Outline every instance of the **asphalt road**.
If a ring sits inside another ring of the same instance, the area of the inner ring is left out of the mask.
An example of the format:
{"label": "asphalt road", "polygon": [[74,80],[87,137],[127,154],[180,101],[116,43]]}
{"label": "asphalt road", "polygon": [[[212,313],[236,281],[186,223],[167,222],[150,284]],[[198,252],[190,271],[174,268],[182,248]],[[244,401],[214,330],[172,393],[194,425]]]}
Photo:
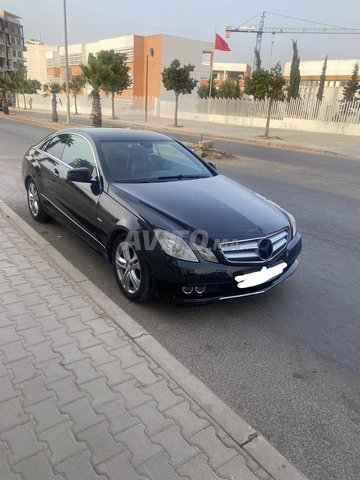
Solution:
{"label": "asphalt road", "polygon": [[216,144],[241,158],[217,163],[220,171],[283,206],[296,216],[304,247],[297,273],[286,282],[265,295],[200,307],[181,307],[157,300],[144,305],[135,305],[124,299],[116,287],[110,268],[106,261],[72,233],[54,222],[40,225],[32,221],[28,212],[20,176],[20,166],[22,155],[27,147],[47,134],[50,130],[0,118],[0,197],[116,302],[130,314],[195,374],[253,426],[264,434],[274,446],[313,480],[359,480],[360,476],[360,247],[360,161],[350,159],[221,141]]}

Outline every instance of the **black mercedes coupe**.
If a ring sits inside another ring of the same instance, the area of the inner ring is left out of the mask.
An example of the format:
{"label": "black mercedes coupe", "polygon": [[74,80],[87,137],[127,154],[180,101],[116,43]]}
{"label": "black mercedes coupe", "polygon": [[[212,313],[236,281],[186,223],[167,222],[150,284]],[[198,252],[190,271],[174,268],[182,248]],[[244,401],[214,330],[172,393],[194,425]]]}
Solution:
{"label": "black mercedes coupe", "polygon": [[117,283],[125,296],[133,301],[142,302],[156,295],[164,295],[182,303],[206,303],[264,293],[290,276],[296,270],[301,249],[301,239],[293,216],[278,206],[219,173],[214,165],[206,162],[178,141],[165,135],[153,132],[111,128],[95,129],[86,128],[64,130],[53,133],[27,151],[22,164],[22,172],[30,213],[35,220],[42,222],[52,217],[69,227],[111,261]]}

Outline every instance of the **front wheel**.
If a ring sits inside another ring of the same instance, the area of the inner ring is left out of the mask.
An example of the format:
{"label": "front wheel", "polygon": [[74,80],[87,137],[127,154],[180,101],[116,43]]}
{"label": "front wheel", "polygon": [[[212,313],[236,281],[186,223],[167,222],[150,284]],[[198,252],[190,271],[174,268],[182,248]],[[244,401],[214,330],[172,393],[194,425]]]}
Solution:
{"label": "front wheel", "polygon": [[123,294],[129,299],[135,302],[144,302],[150,299],[154,296],[154,288],[153,281],[150,269],[141,253],[134,248],[131,244],[122,238],[118,238],[115,242],[113,250],[113,256],[112,261],[115,278]]}
{"label": "front wheel", "polygon": [[44,210],[40,199],[40,195],[36,186],[33,180],[29,180],[27,184],[27,199],[30,212],[33,219],[39,222],[44,222],[48,220],[49,216]]}

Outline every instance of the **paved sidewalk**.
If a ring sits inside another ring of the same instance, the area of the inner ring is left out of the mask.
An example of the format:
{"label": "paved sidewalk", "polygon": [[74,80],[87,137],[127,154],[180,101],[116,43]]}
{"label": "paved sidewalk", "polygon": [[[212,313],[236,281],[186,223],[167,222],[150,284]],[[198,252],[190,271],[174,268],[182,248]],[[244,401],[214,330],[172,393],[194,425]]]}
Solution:
{"label": "paved sidewalk", "polygon": [[181,480],[213,480],[217,479],[240,480],[300,480],[305,478],[249,426],[209,391],[136,323],[114,304],[4,204],[0,201],[0,480]]}
{"label": "paved sidewalk", "polygon": [[[103,126],[117,126],[158,130],[175,134],[187,134],[209,138],[227,139],[247,143],[252,143],[261,145],[324,153],[328,153],[360,159],[360,152],[359,148],[360,136],[354,136],[270,128],[270,134],[272,138],[268,139],[259,138],[264,134],[264,128],[256,127],[238,126],[230,124],[223,124],[192,120],[179,120],[180,128],[173,128],[171,119],[155,117],[149,117],[146,124],[142,115],[128,115],[125,110],[115,121],[103,115]],[[57,125],[51,122],[51,113],[45,110],[20,110],[12,109],[9,118],[15,118],[29,120],[46,120],[46,125],[56,129]],[[91,125],[89,115],[80,114],[71,116],[72,124]],[[61,122],[65,122],[65,114],[59,110],[59,118]]]}

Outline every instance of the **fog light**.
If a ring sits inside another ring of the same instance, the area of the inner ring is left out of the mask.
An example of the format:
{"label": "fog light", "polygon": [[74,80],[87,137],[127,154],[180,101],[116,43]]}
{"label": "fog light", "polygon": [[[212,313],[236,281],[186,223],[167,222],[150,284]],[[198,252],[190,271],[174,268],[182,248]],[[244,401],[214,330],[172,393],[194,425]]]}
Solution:
{"label": "fog light", "polygon": [[187,295],[191,294],[193,291],[194,290],[192,286],[185,286],[183,287],[182,288],[182,292],[186,294]]}
{"label": "fog light", "polygon": [[195,288],[195,292],[198,294],[203,294],[205,292],[206,288],[205,286],[196,286]]}

